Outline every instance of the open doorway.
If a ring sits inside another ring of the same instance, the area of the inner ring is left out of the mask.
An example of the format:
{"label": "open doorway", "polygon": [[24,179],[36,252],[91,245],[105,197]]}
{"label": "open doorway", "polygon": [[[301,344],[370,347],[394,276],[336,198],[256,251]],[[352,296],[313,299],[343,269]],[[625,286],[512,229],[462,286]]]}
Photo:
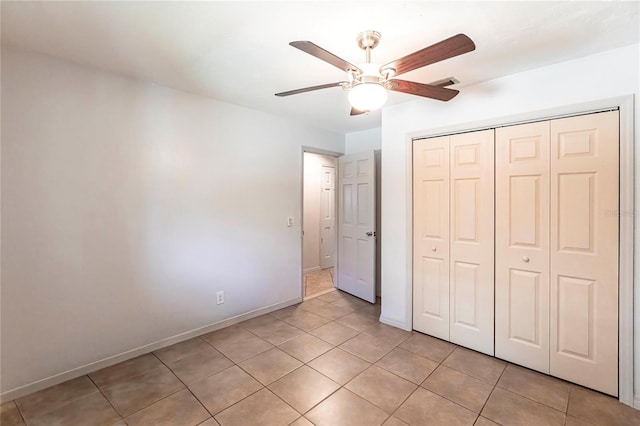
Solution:
{"label": "open doorway", "polygon": [[303,157],[303,298],[306,299],[327,293],[335,289],[335,272],[337,247],[336,194],[337,158],[327,155],[304,152]]}

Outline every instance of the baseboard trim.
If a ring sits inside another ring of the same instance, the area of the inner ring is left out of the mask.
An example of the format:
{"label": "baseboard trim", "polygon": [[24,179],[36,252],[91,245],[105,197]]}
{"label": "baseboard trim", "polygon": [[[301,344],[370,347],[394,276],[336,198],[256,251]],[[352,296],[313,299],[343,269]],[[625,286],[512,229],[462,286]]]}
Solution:
{"label": "baseboard trim", "polygon": [[307,273],[316,271],[321,270],[320,266],[313,266],[315,267],[308,268],[303,270],[303,273]]}
{"label": "baseboard trim", "polygon": [[302,297],[292,299],[242,314],[214,323],[178,334],[140,347],[81,366],[7,391],[0,394],[0,403],[7,402],[38,391],[93,372],[127,360],[210,332],[215,331],[240,322],[284,308],[302,302]]}
{"label": "baseboard trim", "polygon": [[411,327],[404,323],[381,315],[379,319],[380,322],[403,330],[410,331],[412,330]]}

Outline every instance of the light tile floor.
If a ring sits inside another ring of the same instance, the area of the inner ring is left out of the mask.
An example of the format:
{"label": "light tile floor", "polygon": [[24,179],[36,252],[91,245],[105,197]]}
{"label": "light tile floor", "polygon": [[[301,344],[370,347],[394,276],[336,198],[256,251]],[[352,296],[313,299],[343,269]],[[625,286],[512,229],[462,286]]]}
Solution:
{"label": "light tile floor", "polygon": [[358,425],[368,426],[431,425],[568,425],[640,425],[640,412],[617,402],[614,398],[498,360],[416,332],[407,332],[378,323],[380,306],[369,304],[344,293],[334,291],[308,301],[156,351],[1,405],[0,425],[177,425],[181,426]]}
{"label": "light tile floor", "polygon": [[326,293],[330,291],[334,290],[334,267],[308,272],[304,274],[304,295],[305,299]]}

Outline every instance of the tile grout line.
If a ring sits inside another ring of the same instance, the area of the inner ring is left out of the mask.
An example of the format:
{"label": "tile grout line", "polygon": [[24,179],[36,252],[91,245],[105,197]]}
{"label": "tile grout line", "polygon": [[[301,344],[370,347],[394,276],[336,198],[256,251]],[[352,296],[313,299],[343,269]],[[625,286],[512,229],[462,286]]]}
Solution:
{"label": "tile grout line", "polygon": [[[421,357],[438,363],[437,367],[433,369],[421,383],[417,384],[401,377],[392,371],[388,371],[382,367],[377,366],[376,363],[386,356],[391,352],[397,348],[410,338],[412,336],[408,336],[408,337],[396,344],[387,352],[382,356],[375,361],[376,362],[371,362],[359,356],[339,347],[340,346],[335,346],[336,348],[341,349],[350,354],[356,356],[370,364],[366,369],[359,373],[345,384],[340,387],[346,390],[350,390],[346,386],[356,378],[372,367],[376,366],[383,369],[391,374],[416,386],[416,387],[400,404],[387,418],[385,421],[395,414],[402,405],[420,388],[429,391],[421,385],[442,365],[443,365],[447,358],[449,358],[453,353],[459,346],[454,344],[455,346],[447,355],[442,361],[436,361],[429,358]],[[480,415],[482,408],[478,414],[468,408],[463,406],[455,401],[453,401],[446,397],[434,392],[435,394],[472,413],[476,415],[476,422]],[[364,331],[360,331],[358,335],[352,337],[341,344],[341,345],[358,336],[361,334],[366,334],[366,330]],[[382,408],[365,398],[359,395],[354,393],[354,394],[359,396],[366,401],[381,409]],[[506,365],[500,374],[498,381],[506,369]],[[417,356],[421,356],[405,349],[401,348],[402,349]],[[492,393],[497,383],[496,380],[496,384],[492,385]],[[464,374],[468,376],[468,374],[460,372],[460,373]],[[367,328],[368,329],[373,328],[374,326]],[[482,383],[487,383],[481,380],[480,380]],[[323,401],[319,401],[317,405]],[[335,394],[339,389],[334,392]],[[330,395],[325,398],[326,400]],[[371,336],[374,337],[378,336]]]}
{"label": "tile grout line", "polygon": [[[505,391],[534,403],[561,413],[565,415],[565,424],[569,414],[568,409],[571,391],[574,384],[565,381],[559,378],[545,374],[517,364],[514,364],[506,360],[489,355],[483,353],[473,349],[454,344],[458,348],[472,352],[489,358],[495,360],[504,362],[506,364],[495,384],[493,384],[493,389],[482,408],[483,409],[496,388],[498,388]],[[555,380],[563,381],[569,385],[569,396],[567,400],[567,408],[563,411],[539,401],[533,399],[527,396],[498,385],[501,379],[509,366],[514,366],[525,369],[534,373],[541,374],[545,377],[549,377]],[[479,380],[484,383],[489,384],[489,382],[461,371],[452,367],[444,366],[448,368],[451,368],[460,373],[475,379]],[[444,361],[452,355],[455,349],[442,361],[444,365]],[[433,337],[429,335],[425,334],[426,336]]]}
{"label": "tile grout line", "polygon": [[[360,397],[371,404],[380,409],[387,414],[387,417],[382,424],[384,424],[407,399],[414,393],[417,388],[410,392],[408,396],[403,400],[393,412],[389,413],[381,407],[373,402],[351,390],[345,386],[353,381],[368,370],[374,367],[381,368],[375,365],[376,364],[372,364],[364,370],[349,381],[343,386],[345,389]],[[406,380],[396,375],[392,372],[388,372],[391,374],[401,379]],[[407,380],[410,383],[415,385],[416,384]]]}
{"label": "tile grout line", "polygon": [[[375,364],[395,349],[401,347],[399,346],[411,337],[409,335],[407,338],[397,344],[389,351],[379,358],[379,359],[372,363],[367,360],[349,352],[335,345],[335,347],[359,358],[370,364],[369,366],[348,381],[338,389],[331,394],[332,395],[339,390],[343,388],[348,391],[356,395],[378,408],[379,408],[388,415],[385,422],[394,415],[394,414],[400,407],[414,392],[422,386],[417,384],[398,375],[395,372],[387,370]],[[364,397],[350,390],[346,386],[365,372],[375,366],[383,370],[402,380],[406,381],[417,387],[400,403],[400,404],[393,412],[389,414],[381,407]],[[361,334],[365,334],[366,330],[353,337],[354,338]],[[318,405],[330,396],[328,396],[313,407]],[[346,343],[349,339],[341,344]],[[434,369],[429,375],[435,371]],[[410,351],[406,351],[408,352],[414,354]],[[376,335],[371,337],[377,337]],[[323,373],[319,372],[319,373],[324,375]],[[419,356],[421,355],[413,354]],[[309,366],[310,368],[314,367]]]}
{"label": "tile grout line", "polygon": [[[508,364],[507,364],[501,373],[493,387],[489,395],[485,401],[481,409],[480,410],[478,415],[481,416],[483,411],[494,392],[497,387],[498,389],[498,384],[500,380],[506,371],[508,366]],[[492,421],[495,423],[499,424],[498,422],[486,417],[488,419]]]}
{"label": "tile grout line", "polygon": [[[161,364],[165,366],[172,375],[179,381],[183,384],[184,388],[175,391],[143,407],[136,411],[131,413],[126,416],[127,417],[140,412],[147,408],[151,407],[151,406],[172,396],[186,389],[191,393],[187,385],[175,374],[173,370],[160,359],[153,351],[149,353],[154,356]],[[121,416],[124,421],[125,416]],[[140,375],[135,377],[139,377],[145,374]]]}
{"label": "tile grout line", "polygon": [[[304,363],[295,369],[276,380],[275,380],[268,385],[265,385],[238,364],[234,363],[234,365],[222,371],[224,371],[235,366],[242,370],[244,373],[248,375],[254,380],[261,385],[261,388],[253,392],[225,408],[220,411],[214,415],[205,407],[215,421],[215,416],[240,403],[246,399],[265,389],[273,394],[281,400],[288,406],[292,408],[297,414],[299,411],[292,407],[270,389],[269,390],[268,386],[274,383],[287,375],[292,373],[305,365]],[[198,399],[199,403],[201,401]],[[298,419],[296,418],[294,422]],[[261,354],[255,355],[257,356]],[[200,403],[204,406],[204,404]]]}
{"label": "tile grout line", "polygon": [[[565,409],[561,410],[548,404],[544,402],[538,401],[526,395],[521,394],[516,391],[499,385],[499,380],[495,386],[502,390],[508,391],[518,396],[519,396],[548,408],[561,412],[568,416],[568,408],[571,389],[571,383],[566,382],[569,386],[569,390],[567,394],[567,405]],[[505,371],[509,366],[513,365],[526,370],[539,374],[543,375],[545,377],[549,377],[555,379],[565,381],[552,376],[530,369],[526,367],[515,364],[510,363],[509,361],[504,361],[507,363],[507,367],[505,367]],[[502,375],[499,377],[502,378]]]}
{"label": "tile grout line", "polygon": [[111,401],[102,391],[102,390],[88,374],[87,373],[87,378],[91,381],[98,391],[109,404],[113,409],[116,414],[120,417],[120,419],[124,421],[124,418],[116,408]]}
{"label": "tile grout line", "polygon": [[[303,417],[312,410],[342,389],[350,392],[366,401],[371,404],[379,408],[381,408],[374,404],[370,401],[355,393],[350,390],[345,386],[357,377],[376,364],[368,361],[339,347],[339,346],[356,337],[364,333],[354,329],[351,330],[358,331],[356,335],[346,340],[338,345],[333,345],[333,343],[327,342],[329,344],[333,346],[333,348],[320,355],[309,361],[310,362],[331,351],[335,349],[339,349],[347,353],[363,360],[369,364],[369,366],[355,376],[349,380],[344,384],[340,384],[330,377],[326,375],[322,372],[317,370],[311,366],[306,363],[304,365],[331,381],[338,384],[339,386],[337,389],[319,401],[306,411],[302,415]],[[391,416],[389,416],[384,420],[386,421]],[[336,322],[336,320],[332,320],[329,322]],[[350,328],[350,327],[343,325],[344,326]],[[343,324],[337,323],[341,325]],[[323,326],[317,327],[319,328]],[[387,355],[385,354],[383,357]]]}
{"label": "tile grout line", "polygon": [[[165,396],[127,415],[126,418],[141,411],[182,391],[187,390],[201,405],[209,414],[213,417],[205,406],[189,388],[189,387],[183,380],[179,378],[171,368],[152,351],[149,354],[153,355],[161,364],[165,366],[172,375],[183,384],[184,388],[180,389]],[[94,384],[103,395],[124,422],[125,416],[121,415],[115,407],[102,391],[94,382]],[[200,338],[200,336],[196,336],[196,338],[208,344],[209,343]],[[226,359],[228,359],[215,348],[211,347],[219,353]],[[201,378],[204,379],[218,373],[215,373]],[[135,378],[146,374],[149,372],[132,377]],[[148,372],[154,371],[152,369]],[[89,378],[92,382],[94,381],[90,378]],[[227,370],[225,369],[221,370],[222,371]],[[183,359],[188,357],[185,356]],[[229,361],[233,363],[230,359]]]}
{"label": "tile grout line", "polygon": [[[91,381],[94,386],[95,386],[96,390],[87,394],[77,397],[73,398],[66,402],[49,409],[33,417],[36,419],[61,408],[69,405],[75,402],[90,396],[95,393],[101,392],[99,388],[95,384],[91,378],[86,374],[84,375],[68,381],[77,380],[85,376]],[[31,424],[31,422],[27,420],[23,412],[20,408],[16,401],[17,400],[7,401],[8,402],[13,402],[15,405],[22,420],[25,425]],[[52,386],[52,387],[61,385],[69,381]],[[115,412],[119,415],[119,414],[114,407]],[[105,397],[110,404],[111,405],[110,401]],[[26,397],[32,394],[30,394],[24,396]],[[46,390],[51,388],[46,388]]]}
{"label": "tile grout line", "polygon": [[[328,379],[334,382],[333,380],[322,373],[314,369],[310,366],[300,360],[297,360],[303,363],[300,366],[269,384],[270,385],[265,385],[253,376],[241,366],[237,363],[232,360],[230,361],[234,363],[235,367],[236,366],[255,380],[263,387],[254,392],[231,405],[225,408],[216,414],[216,415],[232,407],[248,398],[263,389],[266,389],[277,397],[281,400],[288,406],[292,408],[296,413],[300,413],[299,411],[292,407],[285,401],[276,394],[272,390],[267,387],[276,382],[284,377],[305,366],[306,366],[317,372]],[[304,414],[309,412],[311,410],[316,406],[321,403],[343,387],[342,385],[329,395],[315,405],[304,413],[301,414],[300,417],[304,417]],[[257,337],[261,339],[267,341],[250,330],[240,326],[243,329],[247,331]],[[318,314],[314,314],[322,317],[329,320],[329,322],[315,328],[319,328],[327,324],[335,321]],[[336,346],[329,342],[325,342],[333,346],[333,348],[320,355],[313,359],[315,359],[336,348]],[[265,351],[251,357],[246,360],[240,361],[243,362],[256,357],[262,354],[267,351]],[[277,346],[273,345],[274,347],[270,349],[277,348],[285,353],[290,356],[287,352],[281,349]],[[282,321],[288,324],[287,322],[276,317],[275,316],[268,314],[277,320]],[[308,334],[312,336],[309,332],[304,330],[300,329],[304,334]],[[215,415],[207,410],[212,416],[215,421]],[[290,339],[280,344],[283,344],[288,341],[294,339]],[[293,324],[289,324],[296,328]],[[296,360],[298,358],[292,357]],[[312,313],[314,312],[306,311]],[[297,419],[293,421],[295,422],[297,420]],[[313,336],[317,338],[317,336]],[[309,361],[310,362],[313,360]]]}
{"label": "tile grout line", "polygon": [[566,411],[567,415],[565,418],[565,426],[567,421],[568,416],[569,406],[571,402],[571,395],[573,390],[572,386],[569,386],[569,392],[567,400],[567,407]]}
{"label": "tile grout line", "polygon": [[[495,388],[497,388],[503,391],[524,399],[528,401],[559,413],[563,414],[566,420],[568,413],[561,411],[557,409],[541,403],[525,396],[521,395],[516,392],[500,387],[499,388],[496,384]],[[584,422],[591,423],[587,421],[586,421]]]}
{"label": "tile grout line", "polygon": [[[11,402],[13,403],[17,410],[20,417],[20,420],[26,425],[28,425],[27,421],[24,416],[20,408],[15,400],[13,400],[9,402]],[[18,425],[20,424],[19,422]]]}
{"label": "tile grout line", "polygon": [[[141,411],[146,408],[173,395],[174,395],[179,392],[186,389],[198,402],[212,418],[214,418],[215,421],[214,415],[209,410],[206,406],[191,390],[188,385],[179,378],[168,365],[167,365],[154,353],[152,354],[164,365],[169,369],[172,373],[185,387],[185,388],[173,393],[172,394],[167,396],[140,410],[136,411],[136,413]],[[203,380],[207,378],[215,375],[223,371],[225,371],[232,367],[238,365],[229,360],[235,365],[233,365],[222,370],[214,374],[203,377],[199,380]],[[250,394],[252,395],[257,392],[257,391]],[[227,407],[228,408],[236,404],[232,404],[231,406]],[[224,411],[225,410],[221,410],[220,412]],[[135,414],[134,412],[130,415]],[[250,396],[249,394],[247,397]],[[208,421],[208,418],[207,420],[204,421]],[[200,424],[203,423],[202,421]]]}
{"label": "tile grout line", "polygon": [[[306,366],[308,368],[319,374],[332,382],[337,384],[339,387],[328,395],[319,401],[310,408],[303,413],[301,413],[301,417],[303,417],[312,410],[344,387],[344,386],[327,376],[323,373],[315,369],[307,363],[302,362],[304,364],[297,368],[293,371],[281,377],[270,384],[269,386],[274,383],[280,380],[296,371],[301,368]],[[326,342],[334,347],[309,361],[310,362],[338,347],[328,342]],[[285,401],[278,395],[270,389],[269,390],[273,393],[289,406],[289,404]],[[296,412],[300,413],[298,410],[292,407]],[[296,419],[294,422],[298,420]]]}
{"label": "tile grout line", "polygon": [[[472,410],[453,400],[448,397],[430,389],[426,389],[423,385],[434,373],[440,366],[444,366],[464,375],[477,380],[483,383],[490,384],[483,380],[482,380],[451,367],[444,365],[444,363],[453,353],[453,352],[461,346],[453,344],[456,346],[443,360],[439,362],[437,367],[433,369],[421,383],[417,387],[407,399],[412,395],[419,389],[422,389],[432,393],[466,410],[471,412],[476,415],[475,423],[481,415],[482,410],[486,404],[496,385],[492,385],[492,390],[489,396],[485,401],[482,407],[478,413]],[[506,369],[505,368],[501,373],[500,378]],[[401,406],[399,406],[394,413],[398,410]],[[432,361],[437,362],[437,361],[431,359]],[[406,398],[403,403],[406,402]],[[419,356],[421,355],[415,354]]]}
{"label": "tile grout line", "polygon": [[[457,345],[443,360],[438,367],[443,366],[451,369],[459,373],[479,381],[486,384],[490,384],[487,382],[477,377],[470,375],[455,368],[443,364],[458,348],[468,349],[470,348],[465,348],[456,344],[453,345]],[[488,397],[484,402],[482,407],[477,414],[476,421],[481,415],[486,405],[494,391],[499,381],[506,370],[509,364],[507,363],[504,367],[495,383],[496,384],[491,385],[492,389]],[[452,400],[449,398],[434,391],[428,390],[435,394],[465,409],[475,413],[475,412],[457,402]],[[480,352],[475,351],[470,349],[475,353],[485,356],[487,355]],[[436,368],[429,376],[435,372]],[[429,378],[427,377],[423,383]],[[422,387],[422,384],[419,386]]]}
{"label": "tile grout line", "polygon": [[[265,352],[274,348],[277,348],[285,353],[290,356],[292,356],[282,349],[281,350],[278,346],[274,345],[273,344],[274,347],[272,348],[255,355],[240,362],[244,362],[251,359],[256,357],[264,353]],[[303,362],[303,364],[287,374],[287,375],[298,369],[305,365],[322,375],[333,381],[333,380],[322,373],[316,370],[312,367],[307,365],[309,363],[304,363],[303,361],[299,360],[297,361]],[[232,360],[229,360],[235,365],[250,376],[255,379],[249,372],[244,369],[239,364],[241,363],[236,363]],[[338,347],[339,346],[334,345],[330,342],[329,342],[324,341],[328,344],[332,345],[334,347],[333,348],[329,350],[322,354],[321,354],[314,358],[315,359]],[[240,327],[243,329],[247,331],[257,337],[265,341],[267,341],[266,340],[252,332],[252,331],[243,327]],[[314,337],[319,338],[316,336],[314,336],[310,333],[300,329],[304,334],[308,334]],[[329,322],[320,326],[315,328],[319,328],[329,323],[334,322],[336,321],[334,320],[329,320]],[[256,379],[265,389],[269,386],[264,386],[260,381]],[[224,409],[225,410],[236,404],[241,401],[239,401]],[[278,317],[273,317],[277,320],[279,320]],[[280,343],[283,344],[287,342],[287,341]],[[298,358],[292,357],[296,360]],[[276,380],[276,381],[281,379],[282,377]],[[328,319],[329,318],[323,317],[324,318]],[[311,311],[307,311],[305,312],[309,312]],[[358,335],[360,334],[362,333],[358,333]],[[352,336],[354,337],[358,336],[356,335],[357,336]],[[321,340],[323,339],[318,338]],[[216,349],[218,348],[213,347]],[[280,321],[284,321],[282,320],[280,320]],[[317,315],[319,314],[314,314]],[[294,339],[289,339],[292,340]],[[351,339],[346,339],[349,340]],[[269,343],[271,342],[266,342]],[[313,360],[309,361],[310,362]]]}
{"label": "tile grout line", "polygon": [[[240,400],[235,402],[214,415],[204,404],[191,390],[183,381],[183,383],[186,387],[186,388],[207,412],[211,417],[213,419],[217,422],[215,419],[215,415],[219,414],[228,409],[241,402],[264,389],[267,389],[277,397],[274,392],[256,378],[243,368],[239,364],[241,363],[235,363],[234,361],[227,357],[215,347],[205,340],[201,339],[211,346],[222,355],[226,359],[234,365],[232,365],[214,374],[209,375],[198,380],[203,380],[209,377],[214,376],[219,373],[233,367],[237,367],[243,371],[247,374],[262,386],[261,388],[251,393]],[[263,354],[263,353],[275,348],[278,348],[274,344],[274,348],[269,349],[256,355],[241,362],[244,362]],[[257,337],[263,340],[261,337],[251,332],[252,331],[244,328],[242,328]],[[301,365],[294,370],[288,373],[289,374],[301,367],[303,366]],[[291,407],[294,411],[299,412],[292,407]],[[169,366],[166,367],[170,369]],[[197,337],[200,338],[200,336]],[[177,379],[180,380],[180,378]]]}
{"label": "tile grout line", "polygon": [[[418,389],[422,389],[427,390],[422,387],[422,383],[423,383],[441,366],[444,361],[455,349],[454,349],[441,361],[436,361],[432,359],[425,357],[408,350],[409,349],[400,348],[406,351],[413,354],[432,361],[438,363],[438,364],[425,378],[421,383],[417,385],[416,389],[408,395],[398,407],[394,411],[390,416],[394,416],[397,412],[406,402],[411,396],[415,394]],[[397,346],[400,347],[400,345]]]}

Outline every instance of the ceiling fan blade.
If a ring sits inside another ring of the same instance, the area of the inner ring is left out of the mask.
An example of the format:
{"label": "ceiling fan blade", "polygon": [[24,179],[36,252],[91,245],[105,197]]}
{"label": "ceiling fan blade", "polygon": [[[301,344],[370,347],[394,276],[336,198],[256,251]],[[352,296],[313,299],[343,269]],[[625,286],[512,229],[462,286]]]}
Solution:
{"label": "ceiling fan blade", "polygon": [[456,96],[459,92],[458,90],[450,89],[444,87],[425,84],[403,80],[393,79],[389,81],[388,89],[394,91],[406,93],[443,101],[447,101]]}
{"label": "ceiling fan blade", "polygon": [[394,77],[395,76],[453,57],[475,50],[475,44],[469,37],[463,34],[459,34],[452,37],[415,52],[384,65],[379,69],[383,76],[386,69],[395,69]]}
{"label": "ceiling fan blade", "polygon": [[359,72],[363,72],[358,67],[335,55],[331,53],[309,41],[295,41],[288,44],[322,60],[346,72],[353,70]]}
{"label": "ceiling fan blade", "polygon": [[334,82],[336,83],[331,83],[303,88],[284,92],[276,93],[275,96],[283,97],[297,94],[302,93],[328,88],[341,86],[349,82]]}
{"label": "ceiling fan blade", "polygon": [[352,107],[351,109],[350,116],[352,116],[364,114],[368,112],[369,111],[365,111],[359,110],[357,109]]}

